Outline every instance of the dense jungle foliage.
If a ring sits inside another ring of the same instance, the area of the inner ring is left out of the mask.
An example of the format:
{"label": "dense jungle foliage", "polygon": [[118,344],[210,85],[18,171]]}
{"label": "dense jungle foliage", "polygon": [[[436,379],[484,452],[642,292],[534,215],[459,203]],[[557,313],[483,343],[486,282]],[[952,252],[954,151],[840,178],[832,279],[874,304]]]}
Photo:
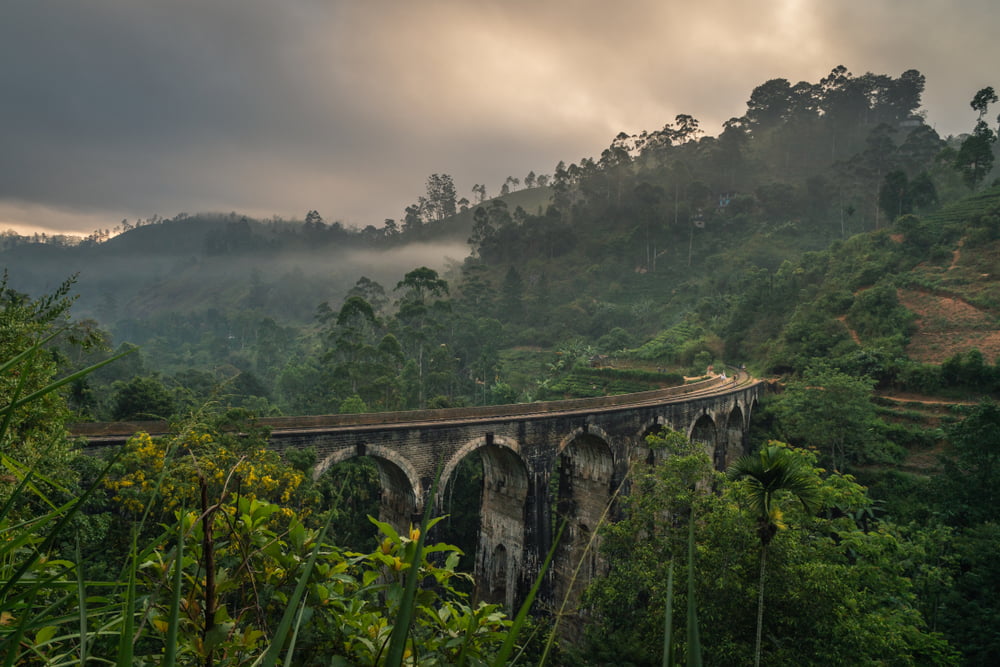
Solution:
{"label": "dense jungle foliage", "polygon": [[[920,112],[923,75],[854,75],[839,66],[817,84],[774,79],[753,89],[744,114],[710,137],[686,114],[658,130],[616,137],[600,156],[556,166],[552,175],[509,178],[500,197],[459,199],[447,175],[434,174],[402,222],[352,231],[311,211],[301,223],[203,215],[152,220],[81,241],[4,237],[0,321],[2,440],[0,583],[0,658],[7,664],[80,664],[105,658],[123,664],[504,664],[507,639],[529,648],[523,663],[662,665],[663,654],[713,664],[992,664],[997,654],[1000,534],[993,513],[1000,447],[1000,185],[990,180],[997,135],[988,115],[993,89],[976,93],[969,136],[940,138]],[[367,521],[378,514],[378,475],[369,463],[342,464],[313,482],[309,451],[283,459],[269,450],[254,417],[500,404],[639,391],[743,364],[774,383],[754,421],[750,456],[724,476],[684,437],[667,431],[649,440],[656,455],[632,468],[630,489],[599,536],[601,570],[582,600],[582,631],[568,637],[553,610],[537,608],[528,628],[509,610],[475,601],[468,573],[475,553],[482,465],[472,456],[451,481],[450,514],[431,531]],[[138,432],[125,449],[104,459],[81,454],[66,434],[70,421],[170,419],[173,435],[157,439]],[[463,242],[465,259],[404,263],[409,248],[454,247]],[[691,585],[667,592],[673,567],[691,574]],[[798,485],[768,487],[765,480],[777,469]],[[677,638],[696,611],[701,633]]]}

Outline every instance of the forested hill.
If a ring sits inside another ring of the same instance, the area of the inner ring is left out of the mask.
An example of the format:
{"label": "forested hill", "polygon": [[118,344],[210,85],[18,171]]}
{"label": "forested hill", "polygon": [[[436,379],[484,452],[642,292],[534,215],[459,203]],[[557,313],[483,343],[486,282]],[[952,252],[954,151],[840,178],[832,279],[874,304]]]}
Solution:
{"label": "forested hill", "polygon": [[[690,114],[636,135],[619,134],[599,156],[558,164],[551,175],[509,180],[499,198],[459,199],[449,176],[434,174],[427,180],[427,195],[406,210],[403,221],[351,230],[311,210],[301,222],[251,220],[238,214],[185,216],[130,225],[115,237],[97,234],[81,243],[5,238],[3,257],[12,287],[39,295],[78,271],[76,316],[94,317],[113,334],[113,344],[140,343],[150,370],[174,373],[191,366],[251,371],[273,398],[301,380],[305,365],[312,383],[359,354],[339,345],[376,346],[387,333],[402,341],[401,355],[427,361],[422,351],[446,349],[451,359],[435,376],[456,378],[411,396],[415,408],[436,393],[451,402],[490,400],[488,385],[505,385],[508,398],[531,399],[546,382],[543,360],[533,370],[520,368],[527,349],[549,354],[561,348],[628,358],[635,364],[695,371],[712,360],[747,364],[761,372],[799,373],[815,359],[865,358],[882,383],[898,382],[911,363],[938,362],[977,347],[991,363],[997,351],[986,331],[997,323],[995,190],[986,190],[996,137],[989,125],[961,138],[940,138],[919,109],[925,78],[912,69],[897,77],[869,73],[856,76],[839,66],[817,83],[772,79],[752,89],[744,115],[728,120],[717,137],[708,135]],[[321,406],[277,399],[281,411],[333,409],[365,385],[353,379]],[[964,339],[940,324],[946,297],[968,322]],[[361,338],[344,338],[343,325],[352,313],[370,317]],[[449,312],[407,322],[408,299]],[[404,278],[417,267],[429,267],[422,287]]]}

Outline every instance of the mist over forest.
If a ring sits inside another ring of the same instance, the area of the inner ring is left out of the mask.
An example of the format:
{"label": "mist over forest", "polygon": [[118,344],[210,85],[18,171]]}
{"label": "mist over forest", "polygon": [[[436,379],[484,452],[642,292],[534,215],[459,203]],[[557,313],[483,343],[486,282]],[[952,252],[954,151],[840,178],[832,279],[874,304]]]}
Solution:
{"label": "mist over forest", "polygon": [[[302,642],[303,664],[327,664],[334,658],[374,664],[389,643],[408,566],[437,581],[413,625],[428,655],[446,665],[468,650],[488,664],[515,635],[502,607],[478,605],[474,585],[451,582],[475,568],[487,467],[475,451],[454,470],[448,519],[434,533],[447,557],[419,562],[420,531],[368,521],[379,513],[381,470],[370,456],[341,464],[314,479],[315,451],[281,457],[268,450],[260,417],[381,412],[523,403],[620,394],[677,386],[741,367],[766,380],[769,391],[753,414],[745,457],[716,462],[693,433],[651,433],[648,457],[630,467],[630,493],[608,499],[609,520],[573,532],[596,535],[587,592],[572,592],[571,631],[557,629],[561,616],[543,609],[533,623],[558,641],[557,664],[664,664],[664,622],[678,630],[697,611],[701,632],[667,641],[667,654],[723,665],[880,664],[991,665],[1000,651],[996,633],[999,536],[993,509],[1000,480],[1000,181],[997,170],[998,97],[991,86],[969,92],[969,132],[942,138],[921,106],[926,79],[914,68],[897,75],[851,72],[839,65],[817,82],[771,79],[752,88],[745,110],[713,137],[685,113],[657,128],[615,135],[602,153],[459,194],[449,173],[429,174],[423,194],[396,219],[354,230],[312,209],[299,221],[208,213],[122,224],[82,238],[3,235],[0,344],[9,360],[28,349],[37,365],[0,383],[9,406],[59,376],[70,380],[11,426],[11,472],[50,460],[40,442],[60,443],[50,471],[56,496],[93,485],[77,543],[100,554],[87,572],[125,572],[129,540],[147,540],[149,563],[179,554],[183,525],[204,525],[198,558],[176,558],[178,583],[192,570],[193,600],[220,613],[218,643],[206,649],[213,619],[170,620],[158,609],[137,647],[157,654],[168,628],[182,627],[184,650],[210,662],[216,654],[257,656],[286,640],[272,634],[297,578],[309,582],[304,545],[335,533],[322,566],[344,578],[310,588]],[[75,456],[64,423],[146,420],[181,424],[175,436],[137,435],[102,472],[91,457]],[[551,475],[552,516],[576,517],[563,501],[578,452],[567,445]],[[213,549],[220,553],[220,573],[268,584],[216,593],[200,576]],[[148,592],[166,567],[140,564],[133,546],[133,569]],[[676,560],[687,568],[688,592],[666,590]],[[259,562],[227,547],[264,539]],[[773,493],[762,485],[773,469],[795,482]],[[23,490],[14,475],[0,479],[0,491],[16,498]],[[146,516],[162,521],[172,541],[160,543]],[[70,540],[63,536],[47,545],[69,559]],[[237,499],[226,485],[234,475],[249,491]],[[18,512],[57,502],[19,500]],[[167,464],[172,447],[186,454],[185,462]],[[387,596],[377,587],[389,578],[399,587]],[[36,341],[61,330],[39,355]]]}

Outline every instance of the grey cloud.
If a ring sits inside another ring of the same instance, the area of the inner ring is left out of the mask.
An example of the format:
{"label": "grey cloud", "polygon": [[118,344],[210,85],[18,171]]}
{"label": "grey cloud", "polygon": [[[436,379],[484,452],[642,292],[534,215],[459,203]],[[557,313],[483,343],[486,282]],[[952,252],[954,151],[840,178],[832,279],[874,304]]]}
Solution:
{"label": "grey cloud", "polygon": [[753,87],[772,77],[816,81],[841,62],[857,73],[919,69],[929,77],[924,106],[946,134],[964,126],[968,97],[988,80],[997,57],[995,10],[984,0],[942,5],[931,0],[837,3],[704,0],[696,5],[658,0],[537,2],[532,0],[457,1],[239,0],[155,0],[140,3],[111,0],[15,0],[4,7],[0,30],[0,202],[9,211],[62,210],[50,223],[71,230],[72,212],[113,216],[217,210],[292,216],[316,207],[327,217],[362,226],[396,216],[421,193],[428,173],[452,173],[462,195],[478,182],[495,191],[506,176],[551,171],[556,162],[599,154],[617,132],[659,128],[679,113],[691,113],[713,134],[727,118],[741,113]]}

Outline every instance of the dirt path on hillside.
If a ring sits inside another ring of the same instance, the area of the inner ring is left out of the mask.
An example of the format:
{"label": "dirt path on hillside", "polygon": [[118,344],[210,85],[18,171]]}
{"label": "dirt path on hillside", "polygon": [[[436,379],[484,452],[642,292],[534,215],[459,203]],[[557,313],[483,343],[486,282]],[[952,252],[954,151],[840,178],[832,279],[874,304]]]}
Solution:
{"label": "dirt path on hillside", "polygon": [[843,324],[849,333],[854,343],[858,345],[859,347],[863,345],[858,335],[855,330],[848,325],[846,321],[846,315],[842,315],[835,318]]}
{"label": "dirt path on hillside", "polygon": [[877,392],[876,395],[881,398],[901,403],[913,403],[927,405],[945,406],[962,405],[977,405],[976,401],[944,399],[940,397],[928,396],[910,392]]}
{"label": "dirt path on hillside", "polygon": [[950,271],[956,268],[959,261],[961,257],[961,250],[964,244],[965,240],[964,238],[958,240],[955,250],[954,249],[952,253],[952,260],[947,270]]}

